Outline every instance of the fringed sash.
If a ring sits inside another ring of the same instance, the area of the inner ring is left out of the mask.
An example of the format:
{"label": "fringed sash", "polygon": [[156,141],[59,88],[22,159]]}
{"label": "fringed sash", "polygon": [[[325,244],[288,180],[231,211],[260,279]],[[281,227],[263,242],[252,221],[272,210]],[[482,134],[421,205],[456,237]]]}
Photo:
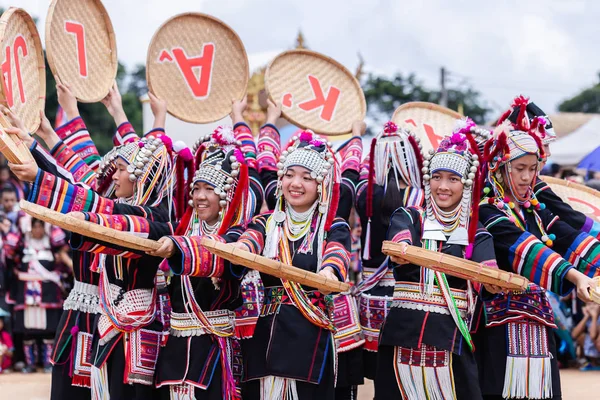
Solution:
{"label": "fringed sash", "polygon": [[549,351],[547,332],[548,334],[548,327],[530,320],[524,320],[519,322],[511,322],[507,324],[508,342],[508,352],[503,393],[503,398],[519,398],[542,399],[552,398],[552,386],[551,355]]}

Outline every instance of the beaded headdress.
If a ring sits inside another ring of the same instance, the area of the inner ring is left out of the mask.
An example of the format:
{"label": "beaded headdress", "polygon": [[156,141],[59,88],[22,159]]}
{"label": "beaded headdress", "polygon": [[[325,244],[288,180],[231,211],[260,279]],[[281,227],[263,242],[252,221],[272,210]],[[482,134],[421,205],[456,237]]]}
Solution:
{"label": "beaded headdress", "polygon": [[189,209],[180,225],[188,227],[193,213],[193,203],[191,199],[194,186],[197,182],[204,182],[214,187],[214,193],[220,197],[219,204],[221,208],[219,215],[219,233],[223,233],[233,225],[246,224],[252,215],[247,214],[250,209],[247,204],[249,196],[248,190],[248,169],[244,156],[239,148],[240,144],[235,138],[232,128],[228,126],[219,126],[210,134],[204,136],[197,140],[194,146],[196,170],[189,185],[190,191]]}
{"label": "beaded headdress", "polygon": [[[101,181],[100,192],[113,193],[112,175],[115,171],[117,159],[121,159],[128,165],[129,179],[134,185],[134,195],[127,201],[137,205],[157,206],[165,199],[171,199],[175,183],[173,158],[171,154],[173,147],[171,139],[163,134],[157,137],[152,135],[115,147],[104,156],[99,167],[99,177]],[[173,204],[169,200],[169,205]]]}
{"label": "beaded headdress", "polygon": [[263,255],[274,258],[277,252],[278,235],[274,234],[283,224],[291,211],[288,207],[283,195],[282,184],[283,177],[288,169],[294,166],[300,166],[309,170],[312,178],[316,180],[318,197],[309,214],[306,218],[314,219],[316,229],[312,230],[312,234],[307,234],[299,251],[312,252],[313,233],[319,235],[318,243],[319,247],[317,254],[319,266],[322,258],[322,244],[325,234],[329,229],[336,215],[339,196],[340,173],[330,143],[322,139],[311,131],[303,131],[299,134],[292,137],[286,149],[282,153],[277,164],[278,172],[278,177],[276,194],[277,198],[275,209],[267,224],[268,238]]}
{"label": "beaded headdress", "polygon": [[[390,172],[397,181],[401,180],[408,186],[420,190],[422,183],[422,177],[421,170],[423,166],[422,147],[420,140],[415,134],[405,129],[400,129],[393,121],[389,121],[384,124],[383,131],[376,137],[372,139],[369,156],[369,172],[367,186],[366,210],[367,224],[367,240],[363,254],[363,259],[370,259],[370,237],[371,219],[373,215],[373,198],[374,184],[381,186],[387,192]],[[414,201],[403,206],[421,206],[422,195],[408,197],[408,201]]]}
{"label": "beaded headdress", "polygon": [[[511,177],[511,162],[526,155],[535,155],[539,162],[544,156],[543,148],[539,137],[530,131],[514,130],[512,124],[505,121],[494,130],[492,139],[486,144],[484,156],[486,160],[488,169],[487,181],[491,188],[485,188],[483,193],[489,197],[488,202],[509,213],[514,206],[509,197],[505,196],[505,187],[510,191],[516,201],[526,209],[533,207],[538,210],[546,207],[536,199],[532,188],[537,177],[537,171],[532,177],[532,181],[528,193],[524,196],[520,195],[516,189]],[[509,181],[504,185],[505,178]]]}
{"label": "beaded headdress", "polygon": [[[478,196],[473,194],[478,194],[481,186],[481,181],[479,171],[481,157],[475,137],[481,131],[471,119],[467,118],[458,121],[451,136],[444,137],[437,150],[431,150],[425,157],[422,168],[425,191],[426,214],[429,226],[441,224],[441,229],[433,230],[424,233],[424,239],[446,240],[445,236],[449,236],[447,242],[467,246],[466,257],[470,259],[476,231],[478,219],[477,208]],[[459,176],[464,186],[461,200],[454,210],[444,211],[440,209],[432,195],[430,182],[432,175],[439,171],[447,171]]]}

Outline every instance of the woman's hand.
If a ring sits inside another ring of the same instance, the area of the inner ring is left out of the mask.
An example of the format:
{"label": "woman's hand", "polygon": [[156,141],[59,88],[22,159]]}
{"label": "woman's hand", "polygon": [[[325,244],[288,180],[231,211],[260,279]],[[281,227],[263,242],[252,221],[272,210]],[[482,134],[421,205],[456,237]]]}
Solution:
{"label": "woman's hand", "polygon": [[270,99],[268,99],[267,116],[266,123],[268,124],[275,125],[277,121],[281,116],[282,112],[281,107],[274,102]]}
{"label": "woman's hand", "polygon": [[366,122],[360,120],[358,121],[353,122],[352,127],[352,136],[356,136],[358,137],[363,136],[366,131],[367,127]]}
{"label": "woman's hand", "polygon": [[104,104],[108,111],[115,121],[116,125],[119,126],[123,123],[127,121],[127,117],[124,111],[122,104],[122,98],[117,85],[115,81],[112,87],[107,95],[101,102]]}
{"label": "woman's hand", "polygon": [[75,118],[79,115],[77,100],[71,89],[69,85],[65,83],[57,83],[56,87],[58,102],[61,107],[65,112],[69,121]]}
{"label": "woman's hand", "polygon": [[[340,282],[332,267],[326,267],[319,271],[318,274],[319,275],[323,276],[329,280],[336,282]],[[333,293],[329,291],[321,290],[320,291],[322,294],[327,295],[331,293]]]}
{"label": "woman's hand", "polygon": [[590,295],[590,290],[593,290],[593,279],[583,274],[574,268],[571,268],[567,273],[565,277],[569,281],[575,285],[577,290],[577,296],[583,301],[587,303],[592,301]]}
{"label": "woman's hand", "polygon": [[495,294],[502,293],[504,290],[505,289],[501,287],[496,285],[488,284],[483,284],[483,285],[487,291],[493,294]]}
{"label": "woman's hand", "polygon": [[67,215],[77,219],[80,220],[86,220],[85,216],[83,212],[73,211],[75,212],[71,212],[67,213]]}
{"label": "woman's hand", "polygon": [[175,252],[175,245],[173,240],[167,237],[163,237],[158,240],[161,246],[157,250],[147,251],[146,253],[149,255],[162,258],[168,258],[172,257]]}
{"label": "woman's hand", "polygon": [[9,123],[14,127],[24,131],[25,132],[29,131],[28,130],[25,126],[21,119],[18,118],[14,112],[7,107],[0,105],[0,110],[4,116],[8,119]]}
{"label": "woman's hand", "polygon": [[[407,260],[402,257],[397,255],[392,255],[394,256],[390,256],[391,261],[399,265],[411,264],[409,263],[411,262]],[[400,254],[405,255],[408,249],[409,244],[405,242],[399,242],[398,244],[400,247]]]}
{"label": "woman's hand", "polygon": [[54,130],[50,122],[42,110],[40,110],[41,123],[36,133],[38,137],[42,139],[48,148],[51,149],[61,140]]}
{"label": "woman's hand", "polygon": [[153,128],[165,128],[166,122],[167,108],[167,104],[166,100],[161,99],[156,96],[152,93],[148,91],[148,97],[149,95],[151,109],[154,116],[154,123]]}
{"label": "woman's hand", "polygon": [[8,165],[12,172],[22,181],[29,182],[33,182],[38,174],[39,168],[35,162],[36,161],[27,161],[23,164],[14,164],[9,162]]}
{"label": "woman's hand", "polygon": [[232,111],[230,116],[232,120],[233,125],[238,124],[236,123],[244,122],[243,114],[247,107],[247,95],[242,100],[232,99]]}

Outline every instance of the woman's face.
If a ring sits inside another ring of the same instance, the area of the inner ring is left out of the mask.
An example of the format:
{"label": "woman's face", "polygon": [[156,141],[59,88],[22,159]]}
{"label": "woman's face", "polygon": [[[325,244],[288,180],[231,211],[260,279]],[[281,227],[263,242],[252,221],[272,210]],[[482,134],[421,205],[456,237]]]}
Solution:
{"label": "woman's face", "polygon": [[42,239],[45,235],[44,225],[43,222],[36,221],[32,226],[31,234],[32,238],[37,239]]}
{"label": "woman's face", "polygon": [[447,171],[436,171],[431,175],[430,183],[431,193],[435,202],[440,209],[444,211],[450,211],[456,208],[462,199],[464,185],[461,181],[461,177],[454,173]]}
{"label": "woman's face", "polygon": [[129,176],[130,174],[127,170],[127,163],[121,159],[117,159],[116,164],[116,171],[113,176],[113,180],[115,185],[115,193],[116,197],[123,198],[128,198],[133,196],[134,192],[134,183],[129,180]]}
{"label": "woman's face", "polygon": [[528,154],[510,162],[510,175],[514,188],[519,196],[523,198],[527,196],[533,181],[536,178],[538,165],[538,159],[536,155]]}
{"label": "woman's face", "polygon": [[317,188],[318,184],[316,180],[312,178],[308,169],[298,166],[289,167],[282,178],[282,184],[283,194],[288,204],[294,208],[298,212],[303,212],[308,210],[318,198]]}
{"label": "woman's face", "polygon": [[214,191],[214,187],[208,183],[202,182],[196,182],[192,190],[192,200],[199,219],[200,219],[211,225],[215,224],[218,220],[220,208],[220,197]]}

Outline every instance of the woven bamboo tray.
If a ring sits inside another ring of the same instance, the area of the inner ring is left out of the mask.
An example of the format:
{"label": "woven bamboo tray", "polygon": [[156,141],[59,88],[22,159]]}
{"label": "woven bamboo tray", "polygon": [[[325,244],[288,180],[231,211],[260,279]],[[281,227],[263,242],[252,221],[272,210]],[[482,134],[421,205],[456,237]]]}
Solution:
{"label": "woven bamboo tray", "polygon": [[[38,128],[41,121],[40,111],[44,111],[46,82],[43,49],[35,23],[29,14],[22,9],[11,7],[3,13],[0,19],[0,63],[7,66],[6,49],[9,48],[10,61],[10,70],[3,74],[4,78],[0,87],[0,102],[12,110],[30,132],[35,132]],[[6,87],[10,76],[10,87]]]}
{"label": "woven bamboo tray", "polygon": [[112,23],[105,8],[100,0],[53,0],[50,4],[46,21],[45,33],[46,54],[50,68],[57,81],[68,84],[79,101],[88,103],[100,101],[107,95],[116,77],[118,65],[116,41]]}
{"label": "woven bamboo tray", "polygon": [[[313,51],[302,49],[297,49],[280,53],[269,65],[265,73],[265,87],[270,98],[274,102],[281,105],[283,116],[294,125],[306,129],[310,129],[317,133],[325,135],[343,135],[351,132],[352,122],[364,120],[366,113],[366,103],[363,91],[357,79],[342,65],[331,58]],[[313,88],[317,79],[318,92],[322,92],[322,96],[331,102],[332,106],[323,106],[323,101],[310,102],[318,97]],[[335,92],[338,100],[333,102]]]}
{"label": "woven bamboo tray", "polygon": [[594,278],[593,279],[593,285],[589,292],[590,294],[591,299],[596,303],[600,304],[600,277],[596,277]]}
{"label": "woven bamboo tray", "polygon": [[600,192],[594,189],[578,183],[552,177],[548,176],[540,176],[541,179],[548,184],[554,193],[555,193],[576,210],[597,221],[600,221]]}
{"label": "woven bamboo tray", "polygon": [[[156,96],[167,101],[168,113],[184,121],[202,124],[220,120],[231,112],[232,99],[242,99],[246,93],[249,77],[249,64],[245,48],[237,34],[225,23],[209,15],[198,13],[184,13],[167,20],[154,35],[148,50],[146,68],[148,88]],[[204,67],[185,68],[178,61],[202,56],[206,57],[214,44],[214,49],[211,78],[206,86],[200,84],[204,81],[198,78],[202,75]]]}
{"label": "woven bamboo tray", "polygon": [[159,242],[153,240],[141,238],[129,233],[101,226],[91,222],[77,219],[68,215],[60,213],[42,206],[24,200],[20,200],[20,206],[23,211],[35,218],[42,220],[65,230],[113,244],[136,250],[147,251],[157,250],[160,246]]}
{"label": "woven bamboo tray", "polygon": [[347,292],[350,288],[350,284],[343,282],[330,280],[320,275],[274,260],[255,254],[240,249],[231,244],[221,243],[208,238],[203,238],[201,244],[212,253],[230,261],[235,264],[244,266],[275,277],[292,281],[321,290],[332,292]]}
{"label": "woven bamboo tray", "polygon": [[402,254],[400,244],[389,241],[383,241],[382,252],[390,256],[397,256],[409,261],[414,264],[461,278],[485,284],[490,284],[495,285],[512,290],[525,290],[530,282],[520,275],[493,268],[483,266],[475,262],[413,246],[408,246],[406,254]]}
{"label": "woven bamboo tray", "polygon": [[424,154],[431,149],[436,150],[442,138],[451,134],[455,126],[456,120],[462,118],[462,115],[452,110],[433,103],[423,102],[409,102],[398,107],[393,114],[392,119],[397,125],[413,132],[420,138]]}

